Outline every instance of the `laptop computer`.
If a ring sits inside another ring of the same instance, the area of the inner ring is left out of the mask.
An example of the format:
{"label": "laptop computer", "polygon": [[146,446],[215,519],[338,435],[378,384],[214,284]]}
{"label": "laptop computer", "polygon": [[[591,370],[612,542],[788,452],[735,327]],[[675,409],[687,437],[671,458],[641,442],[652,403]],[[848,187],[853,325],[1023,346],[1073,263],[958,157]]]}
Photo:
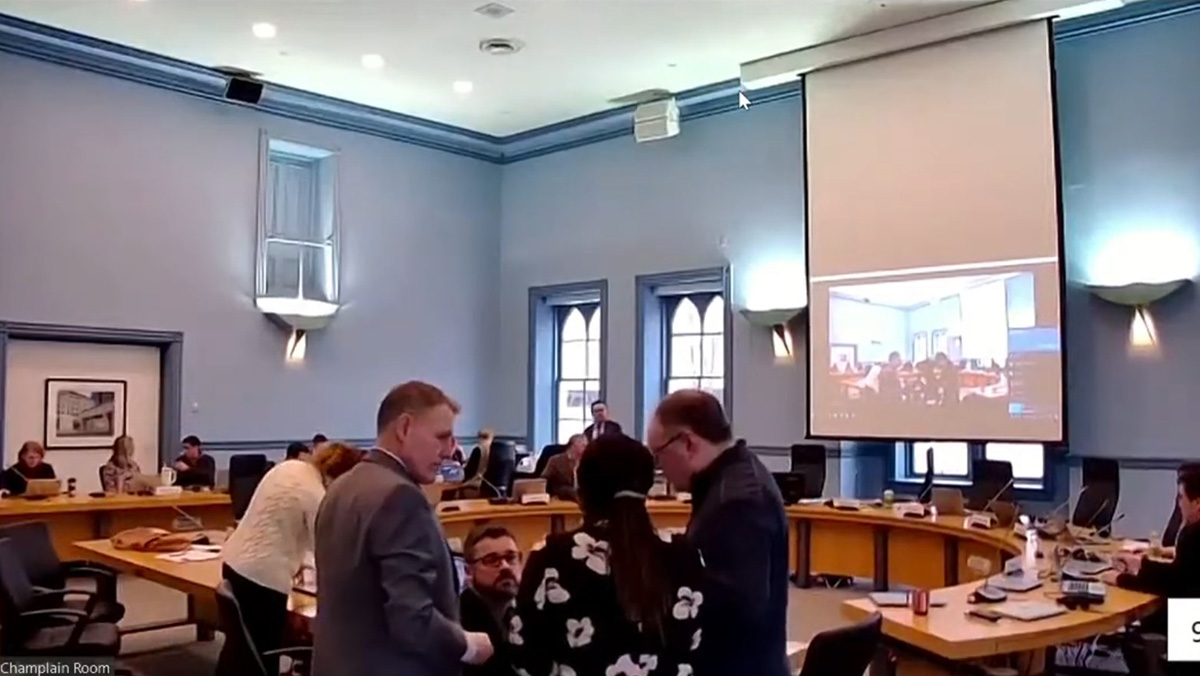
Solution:
{"label": "laptop computer", "polygon": [[60,479],[29,479],[23,497],[30,498],[42,498],[56,496],[62,492]]}

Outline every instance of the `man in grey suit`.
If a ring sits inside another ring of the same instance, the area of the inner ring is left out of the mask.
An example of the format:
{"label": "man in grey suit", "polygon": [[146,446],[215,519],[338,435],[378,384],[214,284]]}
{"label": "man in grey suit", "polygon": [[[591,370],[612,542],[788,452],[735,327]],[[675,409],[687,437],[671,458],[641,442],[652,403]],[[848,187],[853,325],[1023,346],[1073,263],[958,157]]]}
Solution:
{"label": "man in grey suit", "polygon": [[493,648],[486,633],[464,632],[459,623],[459,585],[442,529],[419,484],[433,483],[442,461],[450,457],[455,445],[453,424],[460,407],[435,386],[415,381],[396,386],[381,403],[377,418],[377,441],[362,463],[332,483],[318,511],[315,530],[318,610],[314,625],[313,676],[452,676],[461,673],[461,663],[481,664],[491,657]]}

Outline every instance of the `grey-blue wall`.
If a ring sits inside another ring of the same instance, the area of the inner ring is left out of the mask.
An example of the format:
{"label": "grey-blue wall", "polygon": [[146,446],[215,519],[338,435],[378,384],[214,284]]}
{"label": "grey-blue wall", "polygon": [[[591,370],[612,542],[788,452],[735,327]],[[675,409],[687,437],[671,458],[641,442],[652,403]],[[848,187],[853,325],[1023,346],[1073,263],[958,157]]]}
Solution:
{"label": "grey-blue wall", "polygon": [[[505,166],[502,180],[500,287],[502,316],[495,354],[500,365],[494,396],[498,429],[510,432],[525,429],[527,321],[527,290],[529,286],[602,278],[608,279],[608,402],[618,421],[634,421],[636,301],[635,276],[642,274],[709,268],[731,261],[736,285],[740,265],[764,251],[803,260],[803,190],[801,169],[800,100],[791,100],[686,123],[679,138],[639,146],[629,136]],[[732,377],[734,418],[741,433],[757,445],[787,445],[804,435],[805,388],[803,364],[776,366],[767,330],[755,330],[740,316],[734,316]]]}
{"label": "grey-blue wall", "polygon": [[[282,439],[320,432],[359,439],[374,434],[374,413],[383,392],[401,380],[418,377],[437,382],[462,401],[467,430],[482,423],[491,357],[489,327],[495,323],[500,167],[462,157],[282,119],[127,82],[0,54],[0,317],[7,320],[179,330],[185,333],[183,430],[218,440]],[[285,334],[253,308],[258,129],[300,141],[341,150],[343,308],[328,330],[311,334],[307,362],[298,368],[284,364]]]}

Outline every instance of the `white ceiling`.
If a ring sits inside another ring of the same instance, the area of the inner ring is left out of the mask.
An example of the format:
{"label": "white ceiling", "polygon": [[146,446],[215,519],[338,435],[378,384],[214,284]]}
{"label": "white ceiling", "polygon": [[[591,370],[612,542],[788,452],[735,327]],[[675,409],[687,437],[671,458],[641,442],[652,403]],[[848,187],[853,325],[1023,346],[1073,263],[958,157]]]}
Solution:
{"label": "white ceiling", "polygon": [[[678,91],[737,78],[743,62],[980,4],[977,0],[501,0],[515,12],[497,20],[474,12],[489,0],[0,0],[0,12],[208,66],[234,66],[261,73],[266,80],[347,100],[501,136],[612,108],[611,99],[654,88]],[[499,57],[481,54],[477,43],[492,37],[517,38],[526,44],[521,53]],[[251,25],[268,21],[277,27],[277,35],[268,41],[253,36]],[[363,54],[382,54],[387,66],[375,72],[362,67]],[[451,85],[459,79],[474,83],[471,94],[457,94]]]}
{"label": "white ceiling", "polygon": [[1004,274],[978,275],[911,280],[833,287],[829,292],[840,297],[901,309],[910,309],[962,293],[963,291],[989,283],[1001,281],[1016,275],[1018,273],[1002,273]]}

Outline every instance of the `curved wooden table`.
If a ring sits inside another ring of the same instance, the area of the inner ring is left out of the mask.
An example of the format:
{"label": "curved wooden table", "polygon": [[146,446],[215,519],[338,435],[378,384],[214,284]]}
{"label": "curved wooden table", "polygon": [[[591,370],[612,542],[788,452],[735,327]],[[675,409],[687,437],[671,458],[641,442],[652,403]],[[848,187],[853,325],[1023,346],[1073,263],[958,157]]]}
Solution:
{"label": "curved wooden table", "polygon": [[233,524],[231,501],[229,494],[209,491],[195,492],[186,490],[176,496],[110,495],[95,499],[86,494],[70,497],[63,495],[37,500],[9,497],[0,500],[0,525],[31,521],[46,521],[58,556],[64,560],[78,558],[79,554],[74,545],[77,541],[108,537],[120,531],[135,527],[146,526],[170,529],[176,518],[185,514],[200,519],[206,528],[223,529]]}
{"label": "curved wooden table", "polygon": [[[1005,529],[984,530],[965,528],[963,517],[904,518],[885,508],[865,508],[859,511],[841,511],[820,505],[787,507],[792,567],[801,586],[814,574],[833,574],[872,578],[879,587],[903,586],[934,590],[949,603],[920,618],[907,609],[882,609],[886,637],[947,660],[964,660],[1038,650],[1109,632],[1151,612],[1159,603],[1153,596],[1112,588],[1105,603],[1086,611],[1071,611],[1055,618],[1025,623],[1007,619],[994,623],[964,617],[967,596],[978,586],[979,575],[966,564],[971,557],[987,558],[993,571],[1002,571],[1002,561],[1023,553],[1024,540]],[[484,501],[460,501],[439,505],[438,513],[448,539],[463,538],[476,523],[499,522],[511,529],[523,550],[529,551],[549,533],[574,527],[581,519],[575,504],[557,501],[541,506],[491,505]],[[219,561],[180,564],[161,561],[152,554],[115,551],[106,539],[77,543],[93,559],[197,597],[196,608],[212,607],[211,593],[221,579]],[[651,501],[648,506],[658,528],[684,528],[690,515],[690,504],[673,501]],[[877,610],[867,598],[844,602],[841,612],[851,620],[861,618]],[[293,611],[309,618],[316,614],[316,598],[297,591],[292,598]],[[1051,596],[1049,580],[1043,589],[1013,597],[1033,598]],[[202,623],[216,617],[202,610],[196,614]],[[1049,552],[1038,564],[1045,567],[1050,559]]]}

